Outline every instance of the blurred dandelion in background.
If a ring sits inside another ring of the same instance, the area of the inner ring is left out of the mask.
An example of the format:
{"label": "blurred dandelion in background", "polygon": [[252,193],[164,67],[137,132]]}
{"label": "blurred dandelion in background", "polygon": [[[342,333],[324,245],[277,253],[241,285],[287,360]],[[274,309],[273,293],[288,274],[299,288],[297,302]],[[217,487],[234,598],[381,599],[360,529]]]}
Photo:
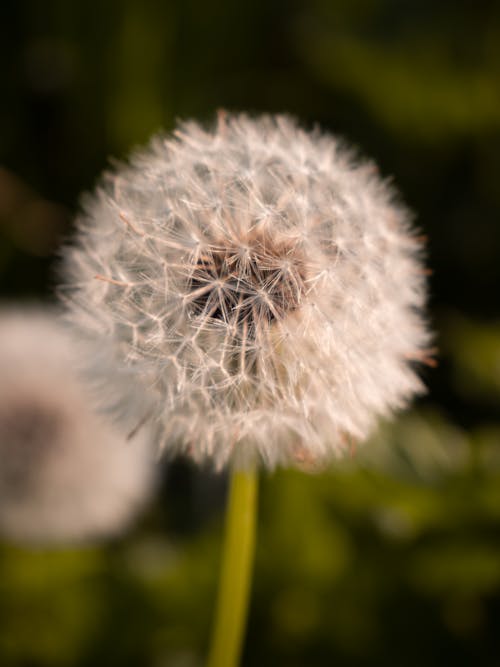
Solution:
{"label": "blurred dandelion in background", "polygon": [[125,528],[149,498],[154,484],[153,460],[149,446],[141,436],[126,442],[126,434],[121,433],[92,411],[90,398],[77,378],[78,356],[73,343],[59,323],[54,313],[34,308],[23,309],[5,309],[0,312],[0,444],[0,532],[16,540],[40,542],[66,542],[98,537],[116,533]]}

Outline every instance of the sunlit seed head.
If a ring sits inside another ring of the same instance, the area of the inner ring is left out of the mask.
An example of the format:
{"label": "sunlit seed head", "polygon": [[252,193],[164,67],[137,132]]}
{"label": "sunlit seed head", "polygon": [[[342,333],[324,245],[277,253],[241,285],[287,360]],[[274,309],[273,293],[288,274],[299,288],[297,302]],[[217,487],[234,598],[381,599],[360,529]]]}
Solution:
{"label": "sunlit seed head", "polygon": [[411,226],[411,216],[372,164],[360,160],[334,136],[302,130],[294,120],[283,116],[222,115],[209,130],[193,122],[181,124],[171,136],[158,136],[128,163],[105,175],[97,192],[87,198],[73,246],[66,249],[64,297],[68,305],[68,322],[89,347],[89,373],[103,385],[102,402],[125,419],[139,422],[147,416],[154,427],[158,446],[169,453],[186,452],[197,461],[210,460],[219,468],[229,463],[244,464],[259,458],[268,466],[309,464],[342,454],[373,431],[378,419],[405,405],[424,388],[412,365],[428,357],[429,334],[422,312],[427,297],[421,243]]}

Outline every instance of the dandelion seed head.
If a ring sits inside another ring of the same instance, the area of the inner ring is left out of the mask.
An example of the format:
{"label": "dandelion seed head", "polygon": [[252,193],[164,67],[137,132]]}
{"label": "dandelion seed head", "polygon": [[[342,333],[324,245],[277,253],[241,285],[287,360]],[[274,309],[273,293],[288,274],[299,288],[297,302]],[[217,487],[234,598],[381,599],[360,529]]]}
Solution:
{"label": "dandelion seed head", "polygon": [[34,308],[25,311],[3,310],[0,314],[0,533],[20,541],[57,542],[80,540],[116,532],[124,528],[148,499],[153,483],[153,467],[150,446],[138,436],[127,443],[125,436],[92,411],[90,398],[77,379],[78,355],[72,342],[52,314]]}
{"label": "dandelion seed head", "polygon": [[86,200],[75,244],[66,250],[65,269],[69,320],[101,361],[93,366],[124,415],[150,411],[159,445],[170,452],[185,451],[197,461],[209,459],[219,468],[230,462],[246,463],[258,457],[269,467],[322,461],[349,450],[351,442],[366,439],[380,417],[389,415],[424,389],[413,367],[424,355],[430,339],[422,312],[426,296],[421,244],[412,228],[411,217],[372,163],[361,161],[332,135],[303,131],[292,118],[265,116],[255,119],[242,115],[221,115],[217,124],[208,130],[193,122],[182,123],[172,136],[156,136],[147,148],[137,152],[129,163],[105,174],[97,191]]}

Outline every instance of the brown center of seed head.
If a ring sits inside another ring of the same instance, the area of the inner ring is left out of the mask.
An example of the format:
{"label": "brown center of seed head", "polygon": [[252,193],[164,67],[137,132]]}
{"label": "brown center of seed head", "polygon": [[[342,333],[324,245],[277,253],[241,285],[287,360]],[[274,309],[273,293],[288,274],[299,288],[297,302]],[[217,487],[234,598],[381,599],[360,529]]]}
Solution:
{"label": "brown center of seed head", "polygon": [[40,475],[40,470],[49,458],[57,455],[64,429],[66,416],[55,406],[41,402],[36,397],[26,396],[4,406],[0,407],[0,453],[2,457],[2,468],[0,476],[0,486],[11,494],[22,494],[27,486],[31,486]]}
{"label": "brown center of seed head", "polygon": [[261,324],[269,324],[284,317],[289,313],[298,309],[305,290],[306,271],[303,253],[296,243],[288,239],[277,240],[268,234],[254,232],[238,243],[230,242],[209,244],[198,257],[190,278],[189,285],[192,296],[191,302],[194,314],[209,319],[222,321],[230,325],[246,329],[248,333],[255,332]]}

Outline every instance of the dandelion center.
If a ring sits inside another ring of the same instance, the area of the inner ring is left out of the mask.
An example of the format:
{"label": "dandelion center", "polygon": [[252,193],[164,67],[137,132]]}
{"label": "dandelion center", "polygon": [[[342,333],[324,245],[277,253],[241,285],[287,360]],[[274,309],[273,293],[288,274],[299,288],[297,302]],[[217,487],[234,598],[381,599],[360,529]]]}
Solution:
{"label": "dandelion center", "polygon": [[303,254],[296,244],[287,239],[276,239],[265,233],[255,233],[250,237],[235,242],[210,244],[196,257],[189,281],[190,300],[193,314],[211,320],[218,320],[239,328],[243,327],[255,332],[259,326],[279,320],[298,308],[305,291],[306,274]]}
{"label": "dandelion center", "polygon": [[[38,468],[52,451],[53,445],[57,442],[63,427],[63,418],[53,406],[37,404],[36,400],[27,399],[9,406],[7,410],[0,410],[0,442],[10,444],[9,456],[2,452],[5,459],[4,464],[3,479],[9,481],[10,485],[20,493],[24,492],[24,485],[33,483],[32,477],[39,473]],[[27,461],[32,461],[31,465],[27,467]]]}

